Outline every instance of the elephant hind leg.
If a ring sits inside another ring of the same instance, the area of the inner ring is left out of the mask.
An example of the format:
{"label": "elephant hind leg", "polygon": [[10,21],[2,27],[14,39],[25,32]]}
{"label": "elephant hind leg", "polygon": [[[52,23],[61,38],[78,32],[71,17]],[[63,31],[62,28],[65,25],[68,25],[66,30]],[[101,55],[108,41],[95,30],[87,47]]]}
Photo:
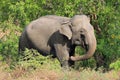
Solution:
{"label": "elephant hind leg", "polygon": [[25,52],[25,48],[29,48],[30,46],[29,47],[29,42],[27,37],[26,32],[23,32],[21,36],[20,35],[19,44],[19,53],[23,52],[24,50]]}

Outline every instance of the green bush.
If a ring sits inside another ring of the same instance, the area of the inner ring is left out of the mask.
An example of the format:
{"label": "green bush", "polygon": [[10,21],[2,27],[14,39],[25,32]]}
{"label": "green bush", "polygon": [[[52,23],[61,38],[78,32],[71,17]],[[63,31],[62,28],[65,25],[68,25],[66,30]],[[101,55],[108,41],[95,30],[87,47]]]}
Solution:
{"label": "green bush", "polygon": [[28,69],[26,70],[30,69],[45,68],[52,69],[56,70],[54,69],[59,70],[60,68],[60,64],[58,60],[57,59],[53,59],[49,56],[43,56],[35,50],[31,49],[31,50],[26,49],[23,54],[25,55],[23,56],[24,55],[19,56],[18,65],[24,68],[24,69]]}
{"label": "green bush", "polygon": [[6,21],[0,24],[0,30],[3,32],[0,34],[4,33],[3,37],[0,39],[0,55],[2,60],[7,60],[8,61],[12,60],[16,60],[16,58],[18,54],[18,38],[20,34],[21,28],[19,28],[19,27],[15,25],[11,22],[12,20],[8,21]]}
{"label": "green bush", "polygon": [[117,71],[119,71],[120,69],[120,59],[118,59],[118,60],[110,64],[110,68],[112,68],[116,70]]}

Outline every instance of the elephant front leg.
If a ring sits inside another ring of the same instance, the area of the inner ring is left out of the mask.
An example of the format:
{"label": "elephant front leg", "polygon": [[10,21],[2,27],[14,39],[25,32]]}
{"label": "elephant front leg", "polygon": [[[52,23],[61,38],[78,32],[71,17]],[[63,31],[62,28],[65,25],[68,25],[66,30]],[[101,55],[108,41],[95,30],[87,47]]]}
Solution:
{"label": "elephant front leg", "polygon": [[[75,56],[75,45],[71,45],[73,46],[70,46],[69,57],[74,56]],[[75,61],[69,60],[69,65],[70,67],[74,67]]]}
{"label": "elephant front leg", "polygon": [[69,51],[68,53],[67,48],[64,44],[64,46],[61,44],[57,44],[55,45],[56,55],[57,57],[60,62],[62,67],[64,68],[68,68],[69,66]]}

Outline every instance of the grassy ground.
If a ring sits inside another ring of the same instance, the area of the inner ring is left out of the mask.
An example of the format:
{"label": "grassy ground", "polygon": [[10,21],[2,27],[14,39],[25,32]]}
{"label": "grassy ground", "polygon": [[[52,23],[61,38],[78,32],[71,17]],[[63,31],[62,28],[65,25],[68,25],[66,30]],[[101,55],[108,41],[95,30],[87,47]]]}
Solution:
{"label": "grassy ground", "polygon": [[43,69],[43,67],[35,70],[26,70],[21,67],[17,67],[16,69],[12,70],[10,70],[8,65],[6,64],[0,63],[0,80],[120,80],[120,72],[118,72],[120,71],[116,72],[112,70],[108,72],[102,73],[100,70],[98,71],[93,70],[89,69],[82,69],[78,71],[75,70],[67,71],[68,70],[64,71],[62,69],[58,69],[56,70],[48,68],[48,66],[45,67],[45,65]]}

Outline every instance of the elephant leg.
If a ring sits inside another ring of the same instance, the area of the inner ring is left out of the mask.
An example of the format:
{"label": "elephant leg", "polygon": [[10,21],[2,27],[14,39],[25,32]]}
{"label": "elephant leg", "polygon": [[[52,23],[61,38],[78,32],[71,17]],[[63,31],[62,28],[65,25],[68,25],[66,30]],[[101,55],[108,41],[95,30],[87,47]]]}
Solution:
{"label": "elephant leg", "polygon": [[[74,45],[70,47],[69,57],[70,56],[75,56],[75,45]],[[69,66],[73,67],[75,63],[75,61],[69,60]]]}
{"label": "elephant leg", "polygon": [[65,45],[59,44],[55,44],[56,55],[61,64],[62,67],[64,68],[68,68],[69,66],[69,62],[68,64],[69,58],[69,52],[67,51],[67,47]]}

